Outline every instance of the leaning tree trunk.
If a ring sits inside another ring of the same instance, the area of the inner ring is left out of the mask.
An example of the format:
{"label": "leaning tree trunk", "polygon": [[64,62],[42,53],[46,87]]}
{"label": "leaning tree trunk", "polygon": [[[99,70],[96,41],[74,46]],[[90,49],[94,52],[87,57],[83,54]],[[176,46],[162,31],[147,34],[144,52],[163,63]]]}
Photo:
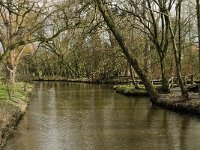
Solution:
{"label": "leaning tree trunk", "polygon": [[103,4],[102,0],[96,0],[96,3],[105,21],[112,32],[116,40],[121,48],[123,52],[126,57],[127,60],[132,66],[141,79],[150,97],[151,102],[154,103],[156,102],[159,96],[157,92],[153,86],[148,78],[147,74],[143,71],[139,64],[137,60],[131,57],[129,50],[126,45],[123,38],[119,32],[117,28],[114,23],[114,22],[110,16],[110,14],[107,7]]}

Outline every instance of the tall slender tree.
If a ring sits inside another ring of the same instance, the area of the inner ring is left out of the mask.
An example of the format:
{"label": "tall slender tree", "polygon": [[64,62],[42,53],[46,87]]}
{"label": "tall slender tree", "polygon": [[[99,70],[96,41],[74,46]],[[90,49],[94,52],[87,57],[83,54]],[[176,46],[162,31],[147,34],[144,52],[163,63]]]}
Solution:
{"label": "tall slender tree", "polygon": [[199,72],[200,70],[200,4],[199,0],[196,0],[196,4],[197,16],[197,21],[198,35],[198,40],[199,54]]}
{"label": "tall slender tree", "polygon": [[96,4],[104,19],[106,23],[112,32],[115,38],[122,50],[124,54],[125,55],[127,60],[132,66],[141,79],[147,90],[150,96],[151,102],[154,103],[156,102],[159,96],[157,92],[151,83],[147,75],[143,69],[140,66],[138,62],[135,58],[132,58],[129,50],[124,40],[119,31],[115,25],[115,24],[112,18],[111,18],[109,10],[105,2],[106,1],[100,0],[95,0]]}

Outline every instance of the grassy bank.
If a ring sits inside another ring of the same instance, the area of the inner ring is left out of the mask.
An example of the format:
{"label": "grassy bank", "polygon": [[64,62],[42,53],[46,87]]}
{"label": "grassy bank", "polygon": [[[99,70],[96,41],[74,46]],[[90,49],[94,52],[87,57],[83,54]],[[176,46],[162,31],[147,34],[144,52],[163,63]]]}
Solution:
{"label": "grassy bank", "polygon": [[16,85],[9,86],[4,84],[0,83],[0,148],[2,148],[5,144],[9,136],[14,130],[14,129],[18,123],[25,111],[27,107],[28,101],[28,96],[32,89],[32,86],[28,84],[20,83],[16,83]]}
{"label": "grassy bank", "polygon": [[115,87],[114,85],[114,90],[118,93],[120,93],[124,95],[133,96],[148,96],[148,94],[145,88],[142,86],[138,89],[137,89],[132,85],[116,85]]}

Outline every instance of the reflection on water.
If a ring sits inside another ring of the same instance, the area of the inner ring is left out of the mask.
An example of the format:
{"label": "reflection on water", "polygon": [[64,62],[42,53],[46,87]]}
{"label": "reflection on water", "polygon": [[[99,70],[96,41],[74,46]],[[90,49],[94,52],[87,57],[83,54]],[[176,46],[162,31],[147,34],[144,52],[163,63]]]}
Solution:
{"label": "reflection on water", "polygon": [[53,82],[42,82],[36,84],[36,88],[33,94],[30,107],[24,118],[21,122],[16,132],[7,144],[6,150],[133,150],[150,150],[199,150],[200,144],[200,120],[186,115],[181,115],[154,107],[152,108],[148,98],[132,98],[123,96],[115,93],[110,89],[104,86],[96,85]]}

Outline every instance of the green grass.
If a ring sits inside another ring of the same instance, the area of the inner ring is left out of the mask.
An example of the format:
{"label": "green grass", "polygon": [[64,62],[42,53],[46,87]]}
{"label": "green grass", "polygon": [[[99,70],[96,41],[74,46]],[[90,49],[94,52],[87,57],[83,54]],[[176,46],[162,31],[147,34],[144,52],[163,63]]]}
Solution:
{"label": "green grass", "polygon": [[2,146],[8,137],[13,131],[13,129],[18,123],[22,115],[25,111],[27,107],[28,101],[28,93],[30,93],[32,88],[31,85],[24,83],[17,83],[14,85],[7,85],[0,82],[0,128],[0,134],[3,135],[5,135],[0,138],[0,147]]}
{"label": "green grass", "polygon": [[28,100],[27,98],[27,94],[30,89],[31,91],[31,85],[20,82],[15,84],[16,85],[6,85],[0,82],[0,103],[3,104],[5,103],[10,104],[14,104],[14,105],[18,103],[20,103],[24,101],[24,102]]}
{"label": "green grass", "polygon": [[126,95],[135,96],[148,96],[148,94],[145,88],[143,87],[145,86],[141,86],[139,87],[141,88],[137,89],[132,85],[116,85],[115,87],[114,85],[114,90],[119,93]]}

